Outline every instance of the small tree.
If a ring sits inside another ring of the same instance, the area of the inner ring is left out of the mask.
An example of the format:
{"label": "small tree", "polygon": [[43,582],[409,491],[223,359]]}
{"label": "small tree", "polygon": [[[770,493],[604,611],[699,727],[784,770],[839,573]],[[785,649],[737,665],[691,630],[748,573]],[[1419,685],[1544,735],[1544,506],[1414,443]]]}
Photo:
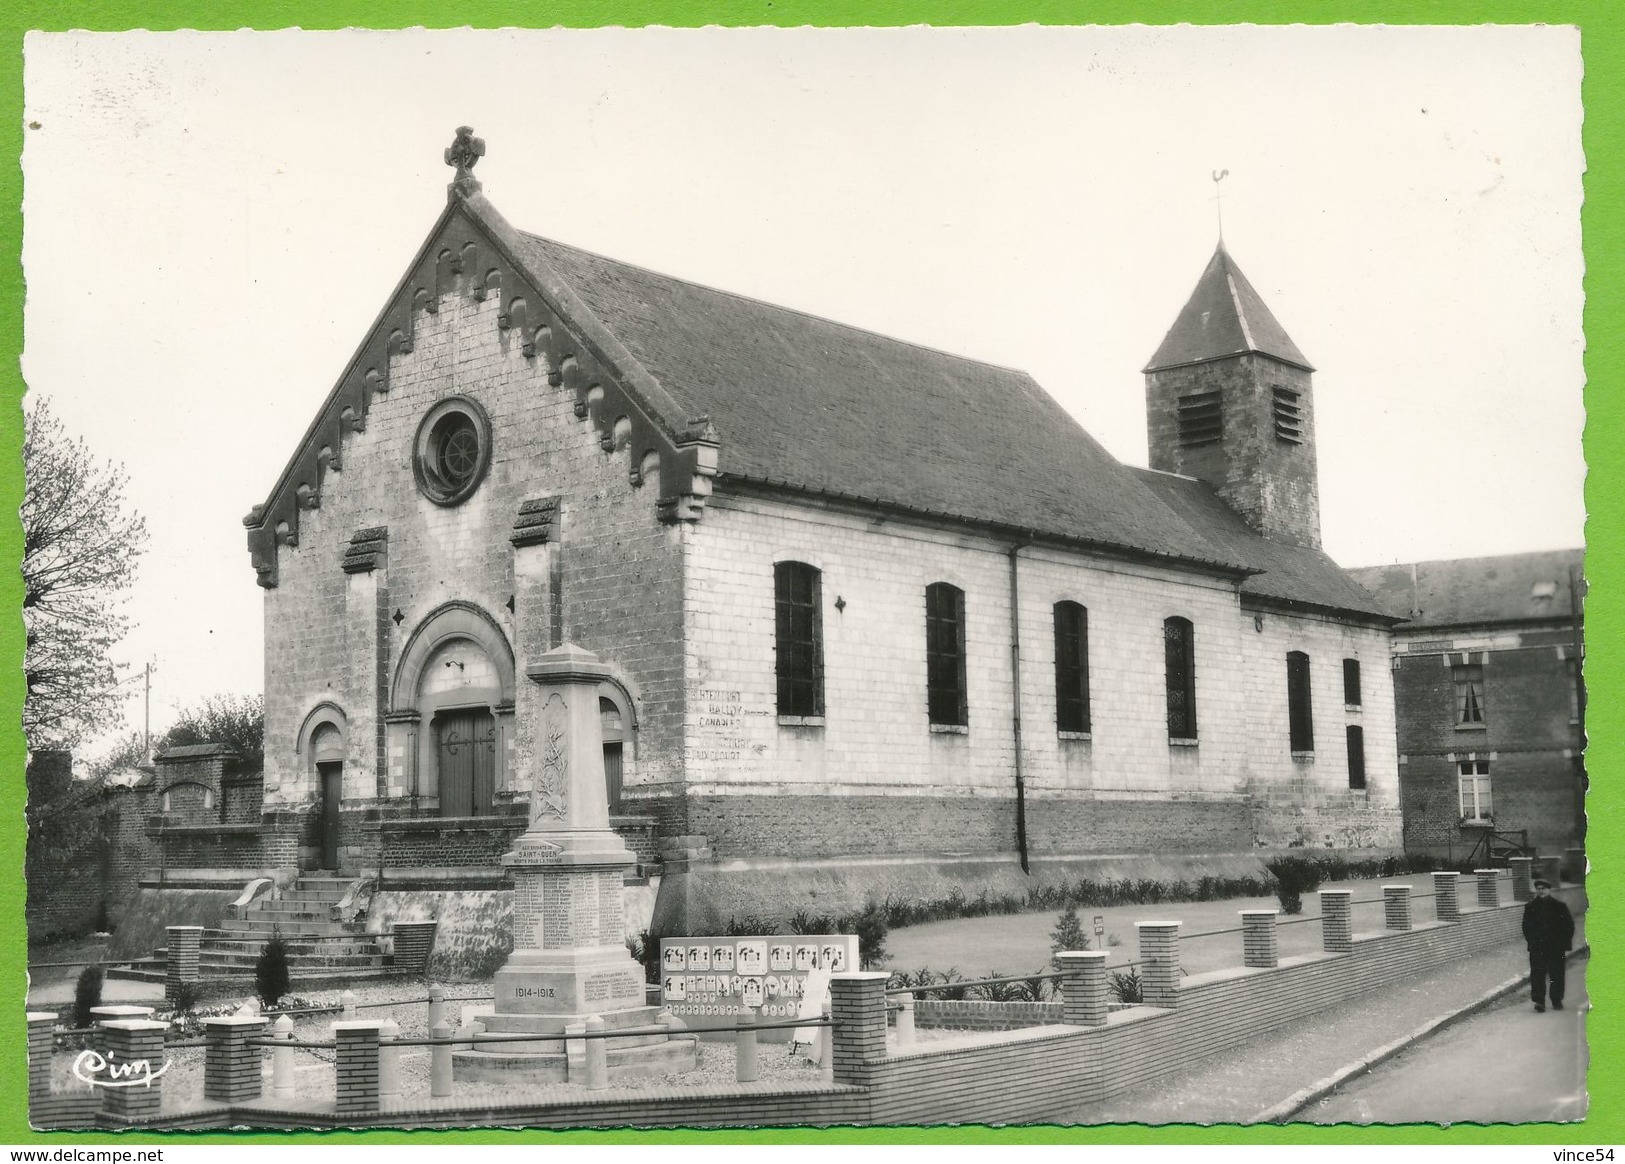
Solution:
{"label": "small tree", "polygon": [[1065,911],[1058,915],[1056,928],[1051,933],[1051,943],[1052,955],[1062,952],[1088,950],[1091,941],[1084,933],[1077,911],[1076,905],[1069,905]]}
{"label": "small tree", "polygon": [[274,928],[271,937],[263,946],[255,964],[255,979],[257,992],[265,1009],[273,1008],[290,990],[290,976],[287,946],[279,928]]}
{"label": "small tree", "polygon": [[852,918],[851,923],[859,943],[859,964],[865,968],[877,966],[887,955],[885,944],[889,929],[884,909],[877,903],[870,901],[861,912]]}
{"label": "small tree", "polygon": [[105,972],[103,966],[98,963],[87,966],[82,970],[75,985],[74,1013],[74,1026],[81,1029],[91,1026],[93,1021],[92,1009],[101,1005]]}
{"label": "small tree", "polygon": [[117,675],[109,654],[129,627],[121,606],[147,538],[143,518],[125,507],[127,479],[122,467],[96,458],[82,440],[70,437],[43,400],[25,413],[23,451],[26,484],[19,513],[23,529],[22,604],[26,634],[23,724],[30,748],[71,747],[88,731],[116,727],[122,718]]}
{"label": "small tree", "polygon": [[164,735],[157,748],[159,752],[173,747],[211,743],[228,745],[241,756],[250,771],[263,768],[264,702],[261,696],[245,697],[218,695],[205,698],[200,704],[183,710],[176,722]]}

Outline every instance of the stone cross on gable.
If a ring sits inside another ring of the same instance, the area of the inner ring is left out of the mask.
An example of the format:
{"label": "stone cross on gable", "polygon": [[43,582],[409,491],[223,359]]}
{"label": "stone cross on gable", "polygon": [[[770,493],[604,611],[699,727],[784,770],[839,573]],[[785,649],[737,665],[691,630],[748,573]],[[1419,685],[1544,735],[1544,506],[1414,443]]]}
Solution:
{"label": "stone cross on gable", "polygon": [[444,150],[445,164],[456,167],[456,175],[447,192],[453,194],[474,192],[480,190],[480,184],[473,178],[472,169],[485,152],[484,140],[474,136],[472,127],[462,126],[457,128],[453,144]]}

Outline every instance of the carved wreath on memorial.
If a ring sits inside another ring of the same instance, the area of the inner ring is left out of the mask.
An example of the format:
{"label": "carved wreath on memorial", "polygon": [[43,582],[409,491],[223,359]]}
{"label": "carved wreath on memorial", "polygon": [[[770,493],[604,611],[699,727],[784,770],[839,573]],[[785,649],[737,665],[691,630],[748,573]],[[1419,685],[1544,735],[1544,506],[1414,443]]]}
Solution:
{"label": "carved wreath on memorial", "polygon": [[561,699],[555,694],[550,699],[542,716],[542,756],[536,795],[538,800],[537,815],[548,815],[562,819],[567,810],[568,768],[567,735],[564,722],[566,710]]}

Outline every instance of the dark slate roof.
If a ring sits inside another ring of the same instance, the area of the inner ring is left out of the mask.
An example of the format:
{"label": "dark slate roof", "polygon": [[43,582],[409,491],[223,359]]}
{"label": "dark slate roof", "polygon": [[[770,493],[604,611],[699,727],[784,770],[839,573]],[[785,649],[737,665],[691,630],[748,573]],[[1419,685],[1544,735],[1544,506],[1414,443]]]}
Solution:
{"label": "dark slate roof", "polygon": [[[1516,622],[1547,619],[1570,620],[1574,617],[1568,571],[1583,569],[1583,549],[1570,549],[1475,558],[1431,561],[1359,568],[1348,571],[1392,611],[1410,620],[1404,629]],[[1582,575],[1579,583],[1583,597],[1585,583]]]}
{"label": "dark slate roof", "polygon": [[1265,538],[1253,530],[1208,484],[1188,477],[1150,470],[1134,470],[1141,480],[1195,531],[1208,540],[1214,554],[1238,558],[1263,572],[1246,578],[1239,589],[1247,596],[1387,619],[1405,616],[1392,614],[1323,551]]}
{"label": "dark slate roof", "polygon": [[1144,370],[1148,372],[1256,352],[1313,372],[1312,367],[1235,263],[1221,242],[1169,332]]}
{"label": "dark slate roof", "polygon": [[1023,372],[955,356],[771,304],[644,270],[532,235],[519,234],[528,262],[553,271],[690,417],[708,416],[720,440],[720,478],[780,485],[1203,563],[1246,566],[1196,534]]}

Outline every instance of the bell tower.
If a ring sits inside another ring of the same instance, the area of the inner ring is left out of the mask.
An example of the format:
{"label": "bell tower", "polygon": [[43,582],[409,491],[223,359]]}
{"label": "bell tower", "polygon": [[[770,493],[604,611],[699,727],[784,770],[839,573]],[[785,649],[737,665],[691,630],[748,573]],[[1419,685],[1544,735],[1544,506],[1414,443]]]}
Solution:
{"label": "bell tower", "polygon": [[1172,327],[1145,369],[1151,468],[1195,477],[1207,483],[1261,535],[1319,549],[1320,529],[1311,366],[1231,258],[1221,241]]}

